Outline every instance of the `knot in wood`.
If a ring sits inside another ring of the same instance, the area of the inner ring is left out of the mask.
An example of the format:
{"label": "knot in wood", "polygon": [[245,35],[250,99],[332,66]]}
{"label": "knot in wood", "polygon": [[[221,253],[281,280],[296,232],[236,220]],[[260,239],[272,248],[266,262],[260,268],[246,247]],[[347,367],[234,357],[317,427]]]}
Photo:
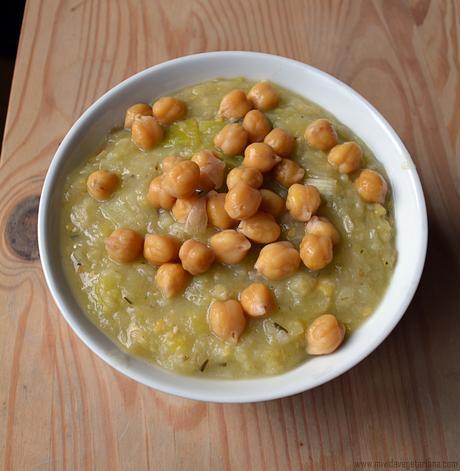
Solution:
{"label": "knot in wood", "polygon": [[39,255],[37,233],[37,225],[39,201],[39,196],[35,195],[21,200],[13,209],[10,214],[5,229],[5,238],[7,243],[11,249],[17,256],[30,261],[38,259]]}

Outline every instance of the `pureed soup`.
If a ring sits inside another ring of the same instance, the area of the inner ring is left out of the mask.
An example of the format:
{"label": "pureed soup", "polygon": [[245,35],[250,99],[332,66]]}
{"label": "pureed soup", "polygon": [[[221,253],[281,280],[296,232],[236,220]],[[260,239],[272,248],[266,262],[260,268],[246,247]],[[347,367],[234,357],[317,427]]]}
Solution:
{"label": "pureed soup", "polygon": [[300,364],[312,355],[332,353],[376,309],[388,285],[396,260],[392,201],[382,166],[359,138],[319,106],[275,84],[236,78],[213,80],[186,88],[149,104],[136,104],[127,111],[124,129],[112,130],[100,152],[90,156],[67,178],[62,208],[61,249],[68,278],[89,319],[120,347],[134,355],[178,373],[224,378],[256,377],[279,374]]}

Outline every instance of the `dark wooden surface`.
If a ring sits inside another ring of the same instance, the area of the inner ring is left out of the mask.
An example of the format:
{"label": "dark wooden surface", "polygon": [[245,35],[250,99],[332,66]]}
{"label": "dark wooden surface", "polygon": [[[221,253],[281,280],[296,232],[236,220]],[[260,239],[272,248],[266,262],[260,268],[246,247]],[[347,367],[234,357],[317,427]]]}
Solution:
{"label": "dark wooden surface", "polygon": [[[460,341],[460,38],[459,33],[460,3],[456,0],[354,0],[342,1],[258,0],[132,1],[29,0],[25,12],[1,158],[0,185],[0,468],[7,470],[57,469],[166,470],[354,469],[360,461],[370,461],[369,469],[378,468],[378,462],[422,460],[458,462],[460,458]],[[380,109],[405,142],[419,169],[427,201],[430,227],[428,257],[421,284],[407,314],[386,341],[360,365],[330,383],[291,398],[252,405],[222,405],[197,403],[158,393],[121,376],[92,354],[76,337],[59,314],[48,293],[37,257],[34,211],[48,165],[57,146],[76,118],[101,94],[126,77],[155,63],[194,52],[233,49],[265,51],[296,58],[328,72],[349,84]]]}

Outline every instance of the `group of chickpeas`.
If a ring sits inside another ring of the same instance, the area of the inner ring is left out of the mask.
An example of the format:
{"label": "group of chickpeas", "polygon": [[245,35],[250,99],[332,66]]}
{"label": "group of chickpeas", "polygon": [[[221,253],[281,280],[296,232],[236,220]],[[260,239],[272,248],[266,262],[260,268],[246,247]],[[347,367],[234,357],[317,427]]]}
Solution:
{"label": "group of chickpeas", "polygon": [[[279,102],[279,95],[268,82],[258,82],[247,94],[240,90],[234,90],[225,95],[220,104],[217,116],[229,121],[214,138],[214,145],[228,156],[244,155],[242,165],[231,170],[226,177],[227,193],[215,192],[223,186],[226,165],[214,150],[201,150],[188,161],[172,155],[162,160],[162,174],[151,181],[146,199],[152,207],[171,211],[177,221],[185,223],[196,204],[204,204],[208,223],[220,230],[209,239],[209,245],[191,238],[182,243],[172,236],[148,233],[145,237],[130,229],[117,229],[106,239],[105,246],[110,258],[121,263],[132,262],[142,254],[149,263],[159,267],[154,280],[165,297],[172,297],[183,292],[192,276],[206,272],[216,260],[229,265],[240,263],[250,250],[252,241],[263,245],[254,268],[268,280],[278,280],[289,276],[297,270],[301,262],[312,271],[321,270],[333,260],[333,248],[340,240],[339,233],[328,219],[315,216],[322,200],[316,187],[300,184],[306,171],[290,158],[295,148],[295,138],[283,129],[273,128],[264,113],[276,107]],[[266,317],[275,308],[275,296],[264,283],[253,283],[240,293],[239,300],[216,301],[209,306],[208,317],[209,329],[223,340],[236,343],[245,329],[248,316],[255,318]],[[126,112],[125,128],[130,128],[132,140],[141,150],[150,150],[163,139],[164,127],[186,115],[186,104],[174,97],[162,97],[151,106],[144,104],[133,105]],[[363,152],[356,142],[339,143],[333,124],[328,119],[318,119],[307,126],[304,137],[310,146],[328,153],[327,160],[339,173],[348,174],[360,169]],[[332,352],[343,342],[345,327],[332,314],[324,314],[313,321],[306,333],[308,354],[324,354]],[[354,182],[360,196],[367,202],[384,202],[388,185],[378,172],[365,168]],[[88,176],[87,185],[89,194],[98,200],[107,200],[119,185],[119,176],[104,170],[99,170]],[[294,219],[306,223],[305,233],[298,251],[290,241],[277,241],[282,231],[276,219],[286,208]],[[288,190],[286,201],[271,190],[261,188],[264,174],[268,174]]]}

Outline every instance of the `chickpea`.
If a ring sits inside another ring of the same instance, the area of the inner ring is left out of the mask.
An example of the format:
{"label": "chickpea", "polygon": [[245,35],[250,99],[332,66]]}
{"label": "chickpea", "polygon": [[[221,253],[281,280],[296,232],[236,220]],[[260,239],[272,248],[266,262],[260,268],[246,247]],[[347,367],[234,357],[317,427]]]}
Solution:
{"label": "chickpea", "polygon": [[130,106],[126,111],[124,127],[127,129],[131,128],[134,120],[135,116],[139,115],[146,116],[152,116],[152,108],[148,104],[141,103]]}
{"label": "chickpea", "polygon": [[337,320],[335,316],[330,314],[323,314],[317,318],[311,323],[306,332],[307,353],[311,355],[319,355],[332,353],[334,351],[342,344],[345,334],[345,328],[343,324]]}
{"label": "chickpea", "polygon": [[385,202],[388,186],[385,180],[380,173],[369,169],[364,169],[354,183],[361,198],[367,202],[372,203],[379,203],[383,204]]}
{"label": "chickpea", "polygon": [[164,125],[168,125],[172,123],[185,117],[187,111],[186,104],[182,101],[173,97],[166,96],[160,98],[153,104],[152,109],[153,114],[160,123]]}
{"label": "chickpea", "polygon": [[270,123],[266,117],[263,113],[257,110],[250,110],[245,116],[242,123],[243,128],[247,131],[249,140],[250,143],[257,142],[262,142],[267,134],[271,131],[272,127]]}
{"label": "chickpea", "polygon": [[300,221],[307,222],[320,206],[321,200],[320,194],[316,187],[309,185],[294,184],[289,188],[286,203],[286,207],[293,218]]}
{"label": "chickpea", "polygon": [[233,188],[237,184],[240,182],[244,182],[253,188],[258,189],[262,185],[263,181],[263,176],[258,170],[241,166],[234,168],[228,173],[226,182],[229,190]]}
{"label": "chickpea", "polygon": [[211,249],[202,242],[190,239],[183,243],[179,251],[179,257],[182,263],[183,268],[193,275],[197,275],[206,272],[212,265],[215,259],[215,255],[212,249]]}
{"label": "chickpea", "polygon": [[271,171],[275,165],[281,161],[281,157],[275,154],[272,148],[268,145],[264,143],[252,143],[245,149],[243,163],[244,167],[252,168],[256,169],[263,173]]}
{"label": "chickpea", "polygon": [[313,216],[306,226],[306,232],[312,234],[320,236],[330,237],[333,245],[337,245],[340,241],[340,234],[331,222],[325,217],[321,217]]}
{"label": "chickpea", "polygon": [[173,155],[169,155],[171,156],[167,156],[162,160],[161,164],[161,168],[164,173],[166,173],[170,170],[177,164],[181,162],[182,160],[181,158]]}
{"label": "chickpea", "polygon": [[114,191],[118,188],[120,181],[119,177],[114,173],[104,170],[97,170],[89,175],[87,182],[87,190],[90,195],[95,199],[100,201],[109,199]]}
{"label": "chickpea", "polygon": [[229,300],[225,301],[216,301],[211,304],[208,311],[208,323],[211,331],[220,338],[225,341],[236,344],[245,329],[247,321],[242,308],[239,302],[235,300]]}
{"label": "chickpea", "polygon": [[248,139],[248,134],[240,124],[235,123],[233,124],[229,124],[223,127],[221,131],[215,136],[214,140],[214,144],[219,148],[227,155],[232,156],[241,155],[245,149]]}
{"label": "chickpea", "polygon": [[282,159],[280,163],[276,165],[273,171],[273,175],[274,179],[284,187],[288,188],[295,183],[302,181],[305,175],[305,171],[302,167],[292,160],[286,159]]}
{"label": "chickpea", "polygon": [[172,236],[156,234],[147,234],[145,237],[143,253],[145,259],[152,265],[159,265],[177,260],[180,246],[180,241],[173,237]]}
{"label": "chickpea", "polygon": [[220,193],[212,192],[207,195],[207,210],[208,220],[210,224],[220,229],[224,230],[233,227],[237,224],[237,221],[229,216],[225,209],[225,200],[227,193]]}
{"label": "chickpea", "polygon": [[148,116],[136,115],[134,118],[131,129],[131,138],[134,144],[139,148],[143,150],[148,150],[152,148],[156,145],[163,139],[164,133],[163,129],[158,122],[153,116]]}
{"label": "chickpea", "polygon": [[318,119],[310,124],[306,129],[304,136],[310,146],[323,151],[328,151],[333,148],[337,144],[338,140],[336,132],[331,122],[327,119]]}
{"label": "chickpea", "polygon": [[251,248],[251,244],[245,236],[234,230],[230,229],[219,232],[210,238],[210,244],[215,253],[217,260],[222,263],[229,264],[236,264],[241,262],[245,257]]}
{"label": "chickpea", "polygon": [[252,105],[247,98],[245,93],[241,90],[235,90],[231,91],[225,95],[221,101],[217,115],[225,119],[233,120],[237,120],[242,118],[252,109]]}
{"label": "chickpea", "polygon": [[260,206],[260,210],[271,214],[275,217],[277,217],[284,211],[285,207],[285,203],[284,199],[272,191],[265,189],[261,189],[260,191],[262,198],[261,204]]}
{"label": "chickpea", "polygon": [[256,83],[250,90],[248,94],[248,98],[254,107],[262,111],[268,111],[272,109],[277,107],[279,103],[279,98],[278,94],[274,89],[270,83],[265,81]]}
{"label": "chickpea", "polygon": [[138,233],[133,230],[121,228],[114,231],[105,241],[105,248],[110,258],[116,262],[125,263],[131,262],[135,260],[141,255],[143,246],[144,238]]}
{"label": "chickpea", "polygon": [[225,198],[225,203],[224,207],[229,216],[233,219],[241,220],[250,217],[256,213],[261,203],[261,195],[259,191],[251,187],[246,182],[240,182],[230,189]]}
{"label": "chickpea", "polygon": [[289,276],[299,269],[300,261],[300,257],[298,252],[290,242],[284,241],[269,244],[263,247],[255,264],[256,270],[266,278],[272,280],[278,280]]}
{"label": "chickpea", "polygon": [[240,302],[246,314],[253,317],[263,317],[268,315],[275,309],[275,298],[271,290],[263,283],[253,283],[243,290],[240,295]]}
{"label": "chickpea", "polygon": [[156,208],[171,209],[176,202],[176,198],[172,196],[164,189],[163,184],[163,176],[158,176],[153,178],[149,186],[147,196],[147,200],[152,207]]}
{"label": "chickpea", "polygon": [[185,223],[190,212],[192,208],[197,202],[199,199],[199,194],[194,194],[191,196],[177,199],[172,207],[172,213],[177,222]]}
{"label": "chickpea", "polygon": [[310,233],[307,233],[303,238],[300,245],[300,256],[305,266],[314,272],[322,269],[332,261],[333,255],[333,247],[331,238],[327,236],[322,236]]}
{"label": "chickpea", "polygon": [[255,242],[265,244],[273,242],[277,240],[281,233],[281,229],[271,214],[260,211],[253,216],[241,221],[238,227],[239,231],[251,240]]}
{"label": "chickpea", "polygon": [[340,172],[338,173],[348,174],[357,170],[360,166],[363,154],[361,147],[356,142],[345,142],[345,143],[334,146],[330,151],[328,155],[328,163]]}
{"label": "chickpea", "polygon": [[199,166],[200,170],[200,181],[199,186],[202,190],[207,191],[214,189],[218,189],[222,186],[224,178],[225,164],[212,150],[202,150],[194,155],[191,160]]}
{"label": "chickpea", "polygon": [[165,263],[159,267],[155,276],[155,280],[156,284],[164,296],[168,298],[175,296],[183,292],[189,283],[191,278],[190,274],[184,270],[181,264],[177,263]]}
{"label": "chickpea", "polygon": [[294,150],[295,144],[295,140],[293,136],[288,132],[280,128],[275,128],[264,138],[264,142],[272,148],[276,154],[284,158],[289,158]]}
{"label": "chickpea", "polygon": [[185,160],[174,165],[164,176],[163,184],[165,189],[173,196],[177,198],[184,198],[193,195],[198,187],[200,179],[200,168],[196,163],[189,160]]}

